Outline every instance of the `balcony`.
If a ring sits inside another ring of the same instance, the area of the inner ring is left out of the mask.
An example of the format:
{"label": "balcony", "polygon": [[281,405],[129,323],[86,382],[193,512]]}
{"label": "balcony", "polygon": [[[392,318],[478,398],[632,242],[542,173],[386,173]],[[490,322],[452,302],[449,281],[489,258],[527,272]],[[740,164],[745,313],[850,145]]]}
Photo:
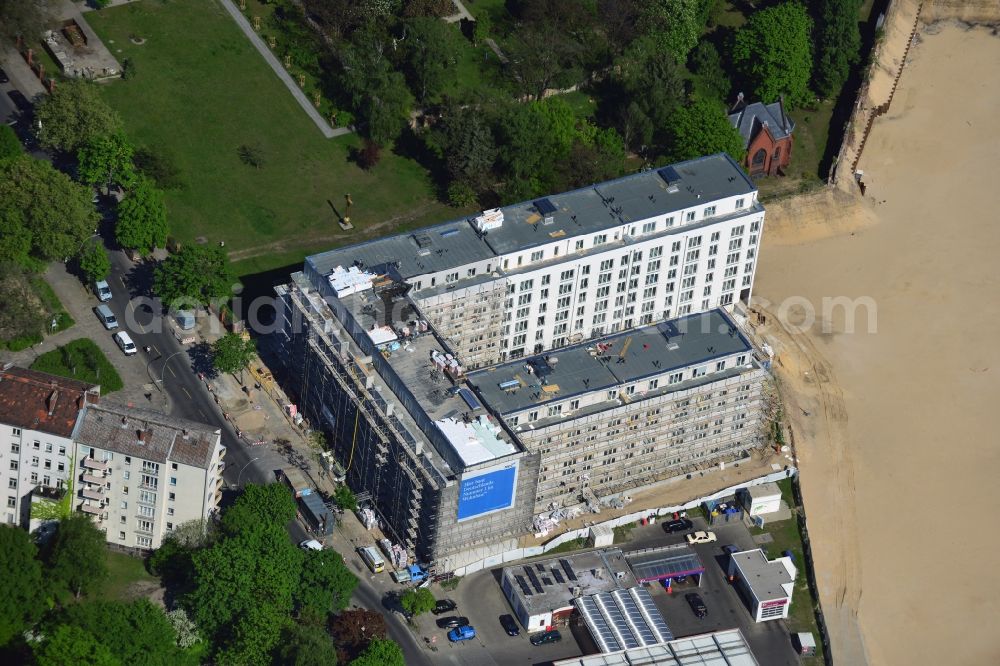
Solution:
{"label": "balcony", "polygon": [[220,461],[217,466],[217,470],[220,474],[223,473],[226,466],[226,462]]}
{"label": "balcony", "polygon": [[87,514],[98,518],[98,520],[103,520],[107,514],[103,511],[102,507],[89,504],[85,502],[80,504],[79,509],[83,512]]}
{"label": "balcony", "polygon": [[105,472],[109,469],[109,465],[107,462],[99,461],[89,457],[82,460],[83,468]]}
{"label": "balcony", "polygon": [[103,486],[105,483],[105,478],[91,475],[84,473],[81,478],[84,483],[95,485]]}
{"label": "balcony", "polygon": [[104,493],[99,489],[82,488],[81,492],[81,496],[89,500],[103,501],[105,497]]}
{"label": "balcony", "polygon": [[227,448],[225,446],[221,446],[219,456],[220,460],[221,460],[225,458],[227,452]]}

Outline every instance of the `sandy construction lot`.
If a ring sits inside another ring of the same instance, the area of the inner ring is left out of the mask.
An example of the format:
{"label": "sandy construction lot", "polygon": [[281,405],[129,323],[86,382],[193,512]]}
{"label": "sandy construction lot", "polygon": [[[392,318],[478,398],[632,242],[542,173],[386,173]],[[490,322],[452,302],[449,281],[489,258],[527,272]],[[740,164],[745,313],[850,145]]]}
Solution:
{"label": "sandy construction lot", "polygon": [[[755,295],[770,314],[763,332],[775,345],[797,448],[822,600],[831,631],[835,661],[840,664],[1000,664],[1000,633],[993,627],[1000,614],[1000,483],[1000,431],[992,417],[1000,413],[1000,248],[1000,38],[987,29],[948,24],[923,27],[889,113],[877,121],[861,162],[868,190],[865,202],[832,191],[770,207]],[[853,327],[842,307],[823,314],[823,298],[871,299],[877,316],[860,301]],[[803,302],[815,309],[817,319],[804,334],[787,330],[805,322]]]}

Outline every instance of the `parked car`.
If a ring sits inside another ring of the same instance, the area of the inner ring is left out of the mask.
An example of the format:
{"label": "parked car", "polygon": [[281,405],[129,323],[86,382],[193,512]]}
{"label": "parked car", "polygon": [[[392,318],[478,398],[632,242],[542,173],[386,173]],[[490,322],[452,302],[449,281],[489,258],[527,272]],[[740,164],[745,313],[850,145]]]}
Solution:
{"label": "parked car", "polygon": [[435,607],[431,610],[433,614],[438,615],[456,610],[457,606],[454,601],[447,599],[441,599],[436,601]]}
{"label": "parked car", "polygon": [[127,332],[120,331],[114,334],[113,339],[125,355],[133,355],[137,353],[137,349]]}
{"label": "parked car", "polygon": [[685,595],[685,599],[691,608],[693,613],[699,618],[705,618],[708,613],[707,608],[699,594],[691,592]]}
{"label": "parked car", "polygon": [[119,324],[115,316],[111,310],[107,305],[101,304],[93,309],[98,318],[107,330],[112,330],[118,328]]}
{"label": "parked car", "polygon": [[7,83],[9,82],[9,78],[5,71],[1,68],[0,69],[0,83]]}
{"label": "parked car", "polygon": [[101,302],[106,302],[112,299],[112,293],[107,281],[103,280],[95,281],[94,290],[96,295]]}
{"label": "parked car", "polygon": [[499,617],[499,621],[508,636],[519,636],[519,627],[515,619],[510,614],[504,614]]}
{"label": "parked car", "polygon": [[727,544],[722,547],[722,549],[726,554],[731,555],[741,551],[740,547],[736,545],[732,544]]}
{"label": "parked car", "polygon": [[308,550],[321,551],[323,548],[322,544],[318,541],[313,539],[302,541],[298,546],[304,550]]}
{"label": "parked car", "polygon": [[680,519],[676,520],[672,520],[664,523],[664,530],[668,533],[675,533],[689,530],[693,528],[693,523],[687,519]]}
{"label": "parked car", "polygon": [[538,646],[551,643],[555,643],[561,641],[561,633],[557,630],[556,630],[533,634],[529,639],[532,645]]}
{"label": "parked car", "polygon": [[25,95],[18,90],[11,90],[7,92],[8,97],[12,100],[16,107],[22,112],[30,112],[32,108],[30,101],[25,96]]}
{"label": "parked car", "polygon": [[462,627],[470,624],[468,617],[458,616],[450,616],[438,619],[436,623],[439,628],[446,629]]}
{"label": "parked car", "polygon": [[709,543],[717,541],[717,538],[714,532],[701,531],[697,531],[687,535],[686,539],[689,544],[698,544]]}
{"label": "parked car", "polygon": [[469,625],[464,625],[453,629],[447,633],[449,641],[453,642],[457,642],[474,639],[476,635],[475,629]]}

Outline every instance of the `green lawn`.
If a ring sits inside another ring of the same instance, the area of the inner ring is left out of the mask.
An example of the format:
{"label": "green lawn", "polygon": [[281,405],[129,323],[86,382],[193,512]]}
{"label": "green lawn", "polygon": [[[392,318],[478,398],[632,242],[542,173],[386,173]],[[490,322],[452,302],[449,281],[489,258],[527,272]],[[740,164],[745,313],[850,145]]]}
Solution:
{"label": "green lawn", "polygon": [[819,174],[819,165],[825,152],[830,132],[830,124],[835,100],[825,100],[816,104],[816,108],[791,110],[787,112],[795,124],[791,162],[786,170],[786,176],[762,178],[757,181],[763,201],[800,192],[824,184],[827,174]]}
{"label": "green lawn", "polygon": [[128,589],[133,583],[142,582],[159,585],[159,580],[147,572],[142,559],[130,556],[122,553],[107,551],[106,560],[109,575],[102,586],[99,595],[102,599],[111,600],[127,600],[129,595],[127,595]]}
{"label": "green lawn", "polygon": [[[29,279],[33,289],[40,300],[47,313],[46,332],[50,334],[59,332],[72,326],[76,323],[65,310],[58,297],[45,279],[39,275],[34,275]],[[51,326],[53,319],[56,323],[55,328]]]}
{"label": "green lawn", "polygon": [[[360,142],[355,136],[326,140],[219,4],[210,0],[143,1],[87,14],[90,23],[117,57],[133,59],[136,77],[101,87],[109,103],[121,113],[133,143],[172,154],[187,186],[166,194],[173,235],[183,243],[203,237],[210,242],[225,241],[234,261],[257,259],[241,265],[263,270],[300,260],[307,253],[384,234],[401,224],[417,225],[456,217],[456,212],[438,201],[428,174],[417,162],[385,152],[382,162],[370,173],[349,162],[349,150]],[[344,194],[352,194],[354,231],[341,231],[327,200],[343,212]],[[243,165],[236,155],[241,144],[259,146],[265,164],[259,170]],[[129,37],[145,39],[142,45],[133,44]]]}
{"label": "green lawn", "polygon": [[115,369],[92,340],[81,338],[39,356],[31,365],[31,369],[84,382],[100,384],[102,396],[123,388],[123,382]]}

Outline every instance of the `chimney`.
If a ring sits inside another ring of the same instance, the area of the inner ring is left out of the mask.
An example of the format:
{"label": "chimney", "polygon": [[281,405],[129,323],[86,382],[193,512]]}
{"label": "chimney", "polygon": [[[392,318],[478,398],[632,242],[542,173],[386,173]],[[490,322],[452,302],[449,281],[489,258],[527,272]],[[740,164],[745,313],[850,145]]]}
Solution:
{"label": "chimney", "polygon": [[136,431],[137,435],[137,444],[140,445],[148,444],[150,442],[152,435],[152,430],[148,428],[144,430],[140,429]]}
{"label": "chimney", "polygon": [[730,113],[734,113],[745,108],[746,105],[743,92],[738,92],[737,99],[730,112]]}
{"label": "chimney", "polygon": [[54,389],[49,397],[48,404],[48,416],[52,416],[58,403],[59,393],[59,389]]}
{"label": "chimney", "polygon": [[125,429],[128,425],[128,421],[126,416],[122,416],[121,421],[121,427]]}

